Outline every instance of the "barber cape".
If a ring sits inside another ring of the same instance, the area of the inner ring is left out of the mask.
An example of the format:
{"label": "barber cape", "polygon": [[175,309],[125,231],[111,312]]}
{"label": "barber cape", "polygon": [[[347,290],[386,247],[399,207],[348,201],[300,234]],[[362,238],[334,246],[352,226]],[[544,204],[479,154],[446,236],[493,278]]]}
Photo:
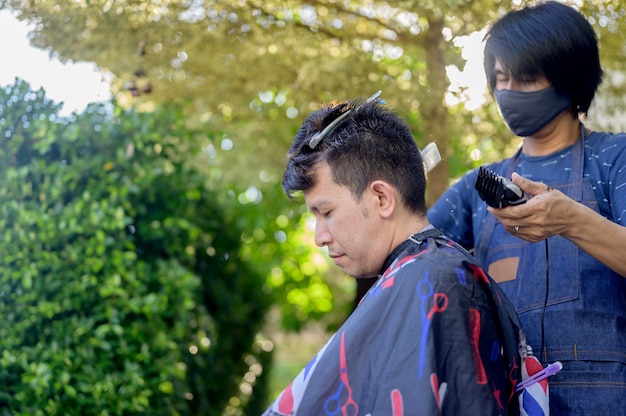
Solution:
{"label": "barber cape", "polygon": [[[513,307],[498,287],[477,264],[472,256],[437,230],[431,228],[408,239],[393,251],[385,263],[384,272],[343,325],[263,414],[269,416],[369,415],[374,416],[433,415],[547,415],[547,384],[543,394],[531,397],[534,406],[529,413],[525,411],[515,386],[522,378],[541,370],[541,365],[531,354]],[[536,363],[539,367],[527,368],[527,363]]]}

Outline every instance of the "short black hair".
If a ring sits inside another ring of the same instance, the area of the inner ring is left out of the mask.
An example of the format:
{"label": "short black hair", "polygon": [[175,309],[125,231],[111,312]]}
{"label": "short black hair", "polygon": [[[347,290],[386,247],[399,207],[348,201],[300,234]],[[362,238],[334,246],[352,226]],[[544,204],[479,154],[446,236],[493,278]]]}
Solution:
{"label": "short black hair", "polygon": [[[316,184],[315,169],[319,163],[328,163],[335,182],[349,188],[355,199],[359,200],[368,185],[375,180],[381,179],[393,185],[399,192],[405,206],[410,210],[422,215],[426,213],[425,195],[426,179],[423,161],[420,152],[408,126],[400,117],[377,100],[363,103],[359,98],[341,103],[328,104],[308,116],[297,133],[288,154],[288,163],[282,179],[282,185],[285,192],[291,199],[297,191],[305,191]],[[343,115],[346,111],[350,112],[313,149],[309,144],[313,136]]]}
{"label": "short black hair", "polygon": [[485,37],[484,63],[485,71],[490,89],[494,90],[496,81],[495,60],[498,59],[504,68],[515,78],[545,76],[558,92],[568,95],[572,100],[572,114],[586,114],[602,79],[603,73],[600,63],[597,37],[592,27],[582,14],[571,7],[555,1],[549,1],[509,12],[492,26]]}

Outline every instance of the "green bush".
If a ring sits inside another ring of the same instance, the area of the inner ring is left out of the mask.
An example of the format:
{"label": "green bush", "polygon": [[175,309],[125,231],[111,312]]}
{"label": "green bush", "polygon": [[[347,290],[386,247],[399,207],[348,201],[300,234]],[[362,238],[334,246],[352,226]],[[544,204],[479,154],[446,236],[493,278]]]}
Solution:
{"label": "green bush", "polygon": [[260,387],[259,370],[271,359],[258,335],[269,304],[263,290],[263,272],[240,258],[242,231],[219,193],[196,167],[194,149],[199,148],[198,132],[187,131],[182,113],[175,106],[148,113],[125,111],[114,104],[92,105],[84,113],[65,118],[58,116],[59,106],[46,98],[43,91],[32,92],[28,84],[17,79],[14,85],[0,89],[0,312],[0,415],[215,415],[246,412],[245,407],[256,402],[250,388]]}

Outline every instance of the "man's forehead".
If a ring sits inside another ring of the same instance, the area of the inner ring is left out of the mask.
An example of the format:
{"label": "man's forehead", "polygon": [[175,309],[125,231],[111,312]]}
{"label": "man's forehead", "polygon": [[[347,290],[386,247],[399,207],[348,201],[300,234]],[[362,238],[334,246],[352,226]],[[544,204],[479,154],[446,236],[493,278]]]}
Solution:
{"label": "man's forehead", "polygon": [[340,190],[338,185],[334,183],[330,184],[325,184],[318,182],[313,187],[303,192],[304,197],[307,208],[312,211],[320,210],[326,208],[332,207],[337,201]]}
{"label": "man's forehead", "polygon": [[339,200],[343,200],[350,192],[347,186],[336,183],[333,179],[330,167],[326,163],[316,167],[315,176],[316,180],[313,186],[303,192],[307,208],[312,211],[317,211],[335,206]]}

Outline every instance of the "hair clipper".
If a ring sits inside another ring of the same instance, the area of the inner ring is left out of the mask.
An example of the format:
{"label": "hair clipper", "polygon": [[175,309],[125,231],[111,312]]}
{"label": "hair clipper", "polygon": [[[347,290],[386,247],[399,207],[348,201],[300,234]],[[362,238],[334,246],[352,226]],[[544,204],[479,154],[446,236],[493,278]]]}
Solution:
{"label": "hair clipper", "polygon": [[479,169],[475,187],[478,192],[479,197],[489,205],[494,208],[501,208],[518,205],[527,202],[521,189],[511,181],[497,174],[482,165]]}

